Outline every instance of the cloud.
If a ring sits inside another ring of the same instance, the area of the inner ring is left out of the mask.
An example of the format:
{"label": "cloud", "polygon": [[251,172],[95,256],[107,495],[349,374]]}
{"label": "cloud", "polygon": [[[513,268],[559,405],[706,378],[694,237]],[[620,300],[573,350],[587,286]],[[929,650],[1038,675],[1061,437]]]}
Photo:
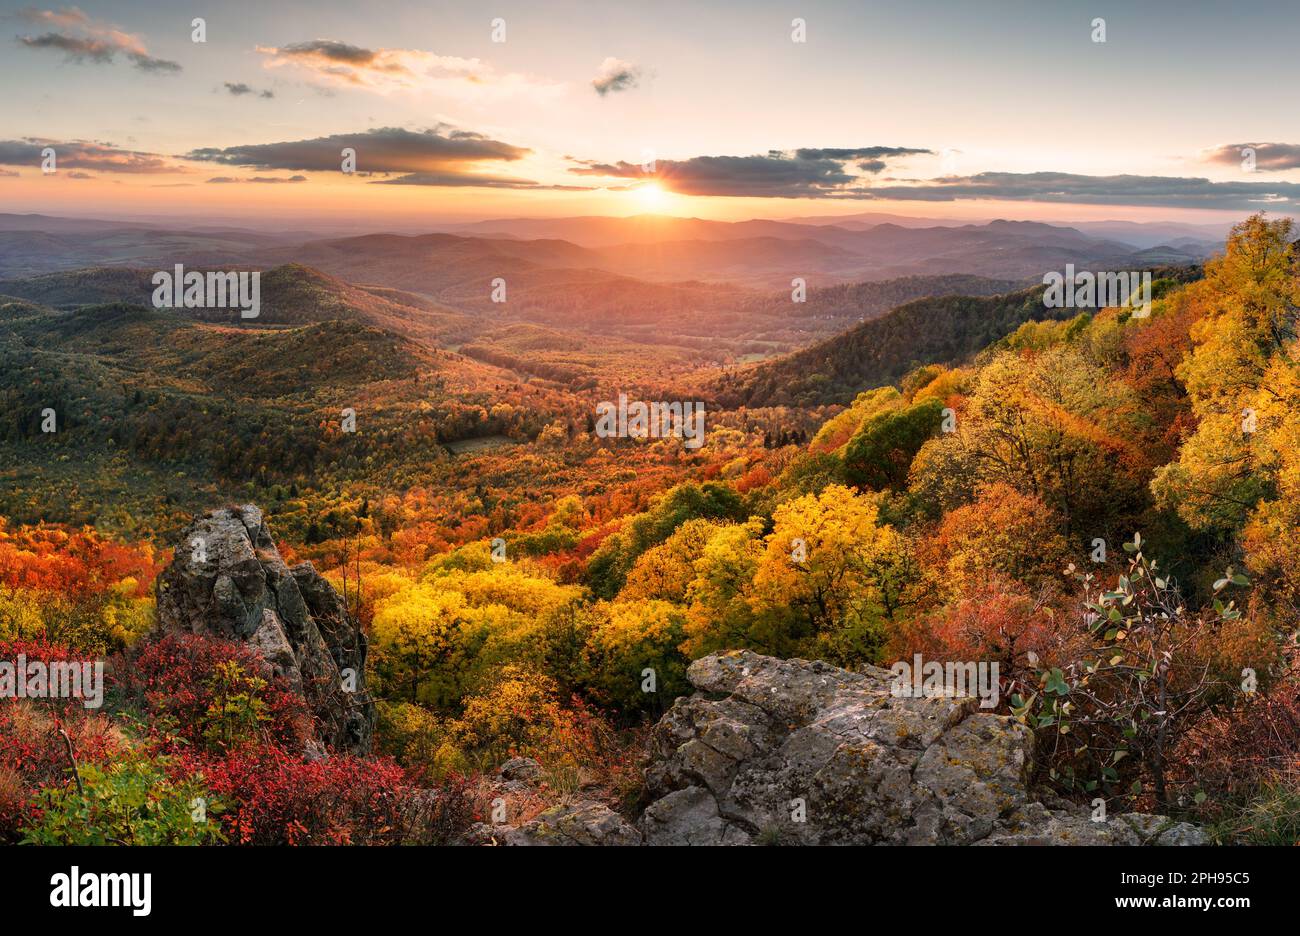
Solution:
{"label": "cloud", "polygon": [[274,98],[274,92],[267,90],[258,91],[252,87],[245,83],[239,83],[225,82],[224,86],[231,95],[235,97],[256,94],[259,98],[269,99]]}
{"label": "cloud", "polygon": [[1242,168],[1245,157],[1243,150],[1251,148],[1254,152],[1256,170],[1265,171],[1281,171],[1300,168],[1300,145],[1279,143],[1242,143],[1222,145],[1206,153],[1203,161]]}
{"label": "cloud", "polygon": [[413,173],[390,179],[377,181],[371,184],[436,186],[445,187],[472,187],[569,191],[591,191],[594,187],[566,185],[546,185],[526,179],[478,174],[430,173]]}
{"label": "cloud", "polygon": [[95,170],[106,172],[136,174],[161,173],[182,173],[186,171],[183,167],[168,162],[167,158],[156,154],[127,150],[108,144],[82,140],[60,141],[36,138],[25,138],[17,140],[0,140],[0,165],[41,166],[43,148],[51,147],[55,150],[57,168]]}
{"label": "cloud", "polygon": [[340,171],[344,147],[356,150],[358,172],[441,173],[459,176],[475,164],[518,161],[530,153],[529,149],[491,139],[481,134],[440,126],[421,131],[393,128],[379,128],[363,132],[340,134],[304,140],[194,150],[187,154],[186,159],[252,168],[309,171]]}
{"label": "cloud", "polygon": [[[423,131],[389,128],[296,141],[191,150],[186,159],[247,168],[339,172],[344,148],[356,150],[357,176],[400,174],[395,178],[379,180],[372,184],[533,189],[582,190],[582,186],[547,186],[531,180],[481,171],[483,166],[518,161],[533,151],[493,139],[481,134],[440,125]],[[209,182],[242,181],[230,177],[216,177]],[[304,177],[289,179],[257,179],[244,181],[296,181]]]}
{"label": "cloud", "polygon": [[[1205,178],[1123,175],[1095,176],[1049,171],[1028,173],[993,172],[917,180],[878,177],[894,160],[913,155],[933,155],[932,150],[902,147],[873,146],[854,148],[806,148],[749,156],[703,156],[682,160],[657,160],[653,174],[630,162],[604,163],[580,160],[568,171],[585,176],[644,181],[652,177],[663,187],[683,195],[948,202],[962,200],[1001,200],[1125,206],[1257,211],[1266,208],[1293,210],[1300,206],[1300,183],[1277,181],[1249,181],[1213,182]],[[1300,157],[1300,148],[1279,144],[1257,145],[1258,166],[1276,169],[1290,168]],[[1239,146],[1222,147],[1215,153],[1232,152],[1234,163],[1240,163]]]}
{"label": "cloud", "polygon": [[77,180],[94,180],[96,177],[85,172],[75,170],[70,172],[66,173],[66,178]]}
{"label": "cloud", "polygon": [[0,169],[0,177],[18,177],[21,175],[17,171],[13,170]]}
{"label": "cloud", "polygon": [[254,177],[246,178],[224,177],[214,177],[205,181],[209,184],[268,184],[299,183],[308,181],[306,176],[300,175],[295,175],[291,177]]}
{"label": "cloud", "polygon": [[388,48],[370,49],[331,39],[316,39],[278,47],[258,46],[257,51],[266,57],[264,63],[267,68],[293,68],[306,73],[308,77],[327,86],[355,88],[383,94],[407,91],[436,91],[450,94],[495,97],[523,94],[553,96],[563,90],[563,85],[544,81],[515,73],[501,73],[480,59],[441,55],[423,50]]}
{"label": "cloud", "polygon": [[596,92],[603,97],[610,92],[617,92],[637,87],[642,73],[640,66],[612,57],[607,57],[602,63],[596,76],[591,83]]}
{"label": "cloud", "polygon": [[[924,149],[873,146],[869,147],[826,149],[798,149],[792,152],[771,150],[766,154],[747,156],[702,156],[684,160],[657,160],[653,175],[660,184],[678,194],[745,197],[820,198],[847,194],[862,188],[865,177],[849,170],[849,164],[857,160],[870,162],[866,172],[879,172],[888,160],[908,155],[930,153]],[[568,171],[580,175],[644,180],[649,174],[639,165],[626,162],[610,163],[579,161],[580,165]]]}
{"label": "cloud", "polygon": [[315,40],[307,42],[298,43],[283,47],[278,51],[285,56],[306,59],[318,59],[326,62],[337,63],[353,66],[368,66],[374,64],[387,50],[374,51],[333,40]]}
{"label": "cloud", "polygon": [[878,186],[852,193],[850,197],[936,202],[962,200],[1005,200],[1084,204],[1167,207],[1237,210],[1257,210],[1268,207],[1289,208],[1300,206],[1300,184],[1285,182],[1215,182],[1202,178],[1124,175],[1092,176],[1055,172],[1017,173],[987,172],[971,176],[934,179],[916,183]]}
{"label": "cloud", "polygon": [[802,159],[830,159],[844,161],[855,159],[874,160],[911,155],[919,155],[932,154],[932,150],[915,148],[879,146],[854,148],[802,148],[795,150],[796,157]]}
{"label": "cloud", "polygon": [[19,11],[17,16],[25,21],[46,27],[50,30],[38,35],[17,36],[15,40],[29,49],[61,51],[67,60],[78,63],[111,64],[119,54],[130,60],[136,69],[148,73],[181,72],[180,63],[151,56],[141,38],[109,24],[94,20],[75,7],[55,11],[30,8]]}

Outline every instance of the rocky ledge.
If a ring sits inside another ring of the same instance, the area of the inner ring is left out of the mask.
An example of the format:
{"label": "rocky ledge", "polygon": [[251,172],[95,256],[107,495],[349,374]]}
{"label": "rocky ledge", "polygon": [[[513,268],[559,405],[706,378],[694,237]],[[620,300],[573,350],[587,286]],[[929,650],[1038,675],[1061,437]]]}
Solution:
{"label": "rocky ledge", "polygon": [[1028,729],[1011,718],[979,711],[974,700],[954,698],[897,698],[890,693],[890,673],[874,667],[855,674],[821,662],[773,659],[747,651],[705,657],[690,665],[688,677],[699,693],[678,699],[653,731],[646,780],[650,802],[639,822],[646,845],[787,844],[1123,844],[1203,844],[1205,835],[1192,825],[1145,814],[1112,815],[1105,821],[1093,821],[1088,808],[1063,802],[1047,805],[1032,798],[1025,783],[1030,741]]}

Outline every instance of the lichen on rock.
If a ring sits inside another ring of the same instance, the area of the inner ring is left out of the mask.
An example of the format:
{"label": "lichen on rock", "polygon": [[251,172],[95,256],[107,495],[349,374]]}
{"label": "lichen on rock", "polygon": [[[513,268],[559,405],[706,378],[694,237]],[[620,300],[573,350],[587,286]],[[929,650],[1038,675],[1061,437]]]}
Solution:
{"label": "lichen on rock", "polygon": [[1050,808],[1032,797],[1025,783],[1030,741],[1029,729],[1013,719],[980,711],[973,698],[898,698],[890,692],[890,673],[872,666],[852,673],[822,662],[777,659],[743,651],[705,657],[691,664],[687,677],[699,692],[679,698],[652,732],[646,782],[651,802],[639,820],[647,844],[1201,844],[1206,838],[1197,827],[1156,816],[1124,814],[1096,823],[1086,808],[1061,802]]}

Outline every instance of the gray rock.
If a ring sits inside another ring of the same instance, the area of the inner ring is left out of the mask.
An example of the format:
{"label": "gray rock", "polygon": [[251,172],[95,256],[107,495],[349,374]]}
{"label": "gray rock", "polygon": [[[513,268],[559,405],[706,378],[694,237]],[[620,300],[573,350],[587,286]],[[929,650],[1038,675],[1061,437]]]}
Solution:
{"label": "gray rock", "polygon": [[520,827],[500,826],[492,831],[492,837],[500,844],[511,846],[638,846],[642,844],[642,837],[638,830],[615,812],[603,804],[592,801],[582,801],[576,803],[553,806]]}
{"label": "gray rock", "polygon": [[645,785],[652,801],[638,821],[648,845],[783,843],[816,844],[1200,844],[1206,839],[1196,827],[1157,816],[1126,814],[1098,823],[1085,808],[1057,802],[1051,808],[1030,798],[1025,779],[1031,741],[1028,729],[1013,719],[980,711],[971,698],[894,698],[888,672],[871,666],[855,674],[821,662],[773,659],[746,651],[705,657],[691,664],[687,677],[700,692],[677,700],[651,733]]}
{"label": "gray rock", "polygon": [[502,780],[509,781],[535,782],[541,778],[542,768],[539,762],[532,758],[524,757],[515,757],[508,760],[499,768],[498,773]]}
{"label": "gray rock", "polygon": [[180,536],[172,563],[160,574],[157,585],[158,626],[161,630],[210,635],[241,641],[263,654],[271,674],[284,676],[293,688],[304,696],[316,720],[316,743],[307,747],[358,753],[370,751],[376,714],[365,685],[366,638],[334,588],[307,561],[291,568],[283,561],[257,507],[249,505],[216,510],[195,520]]}

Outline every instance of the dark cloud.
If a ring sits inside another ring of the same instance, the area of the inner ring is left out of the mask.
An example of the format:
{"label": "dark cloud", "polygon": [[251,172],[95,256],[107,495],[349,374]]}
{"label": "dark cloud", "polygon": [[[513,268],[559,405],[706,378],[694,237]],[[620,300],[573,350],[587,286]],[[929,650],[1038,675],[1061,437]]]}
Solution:
{"label": "dark cloud", "polygon": [[[684,195],[922,201],[1001,200],[1127,206],[1172,207],[1252,211],[1269,208],[1292,210],[1300,206],[1300,183],[1277,181],[1246,181],[1215,182],[1202,178],[1124,175],[1096,176],[1057,172],[1016,173],[994,172],[911,181],[894,177],[876,178],[894,158],[933,153],[929,150],[898,147],[863,147],[859,148],[805,148],[744,157],[705,156],[682,160],[658,160],[653,174],[632,162],[603,163],[580,160],[570,172],[585,176],[641,180],[651,177],[670,190]],[[1271,144],[1256,148],[1259,165],[1274,169],[1290,168],[1300,148]],[[1240,162],[1239,147],[1224,147],[1234,152],[1233,162]]]}
{"label": "dark cloud", "polygon": [[338,171],[341,166],[341,149],[352,148],[357,152],[357,170],[364,172],[388,172],[462,175],[465,169],[479,163],[518,160],[529,154],[531,150],[492,139],[474,132],[435,127],[424,131],[388,128],[295,141],[197,149],[186,155],[188,159],[249,168],[309,171]]}
{"label": "dark cloud", "polygon": [[809,160],[826,159],[844,161],[856,159],[872,161],[901,156],[934,154],[932,150],[915,148],[874,146],[857,148],[801,148],[794,151],[797,158]]}
{"label": "dark cloud", "polygon": [[57,11],[28,8],[18,12],[18,18],[53,28],[39,35],[17,36],[16,41],[30,49],[62,52],[67,60],[78,63],[111,64],[119,54],[129,60],[137,70],[149,73],[174,73],[182,70],[179,63],[150,55],[144,43],[138,36],[122,31],[111,25],[91,19],[76,7]]}
{"label": "dark cloud", "polygon": [[1279,143],[1241,143],[1223,145],[1211,151],[1206,157],[1206,161],[1241,168],[1246,157],[1242,150],[1250,149],[1254,151],[1255,169],[1261,171],[1280,171],[1300,168],[1300,145]]}
{"label": "dark cloud", "polygon": [[437,186],[444,187],[472,187],[572,191],[589,191],[592,187],[556,185],[545,185],[529,180],[519,178],[473,174],[436,173],[414,173],[378,181],[371,184]]}
{"label": "dark cloud", "polygon": [[320,39],[279,47],[278,54],[288,58],[313,59],[322,59],[355,66],[368,65],[376,60],[378,54],[374,51],[335,40],[318,40]]}
{"label": "dark cloud", "polygon": [[987,172],[972,176],[933,179],[915,184],[877,185],[851,195],[856,198],[925,201],[981,200],[986,199],[1085,204],[1200,208],[1204,209],[1255,210],[1268,207],[1293,208],[1300,205],[1300,184],[1284,182],[1212,182],[1208,179],[1135,175],[1093,176],[1054,172],[1020,173]]}
{"label": "dark cloud", "polygon": [[129,53],[128,56],[138,70],[149,72],[178,72],[182,70],[180,64],[173,61],[156,58],[141,54]]}
{"label": "dark cloud", "polygon": [[66,174],[66,178],[77,180],[94,180],[96,177],[88,173],[80,171],[72,171],[67,173]]}
{"label": "dark cloud", "polygon": [[[679,194],[749,197],[833,197],[845,195],[860,189],[864,180],[862,176],[848,171],[848,164],[857,159],[869,163],[859,168],[867,172],[878,172],[885,167],[886,160],[906,155],[928,153],[928,150],[897,147],[861,147],[837,149],[799,149],[792,152],[772,151],[762,155],[742,156],[704,156],[683,160],[658,160],[653,175],[664,186]],[[649,175],[639,165],[626,162],[604,163],[580,161],[582,165],[569,171],[579,175],[642,179]]]}
{"label": "dark cloud", "polygon": [[291,177],[254,177],[246,178],[224,177],[214,177],[206,180],[208,184],[269,184],[300,183],[308,181],[304,175],[295,175]]}
{"label": "dark cloud", "polygon": [[168,162],[160,155],[121,149],[113,145],[89,141],[58,141],[35,138],[25,138],[17,140],[0,140],[0,165],[10,165],[39,167],[42,159],[41,151],[48,146],[55,149],[57,168],[79,169],[132,174],[165,173],[182,173],[186,169]]}
{"label": "dark cloud", "polygon": [[643,70],[638,66],[610,56],[602,62],[597,75],[592,81],[592,86],[601,97],[605,96],[609,93],[627,90],[638,85]]}
{"label": "dark cloud", "polygon": [[31,36],[17,37],[18,41],[29,48],[38,49],[52,49],[64,52],[70,60],[80,62],[88,61],[102,64],[112,63],[114,55],[119,49],[107,42],[91,39],[82,39],[55,33],[48,33],[40,36]]}
{"label": "dark cloud", "polygon": [[274,93],[269,90],[258,91],[245,83],[224,82],[224,86],[229,93],[233,96],[243,96],[256,94],[259,98],[269,99],[274,98]]}

